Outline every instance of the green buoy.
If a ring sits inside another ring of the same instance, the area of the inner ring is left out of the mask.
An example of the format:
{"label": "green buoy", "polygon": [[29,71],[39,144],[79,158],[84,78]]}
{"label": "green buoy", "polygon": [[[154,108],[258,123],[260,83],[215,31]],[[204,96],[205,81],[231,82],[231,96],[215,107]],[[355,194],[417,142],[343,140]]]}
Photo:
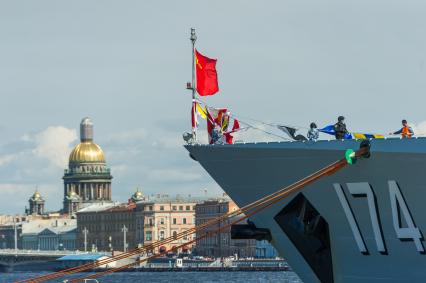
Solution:
{"label": "green buoy", "polygon": [[347,162],[347,163],[352,165],[353,164],[356,162],[356,159],[354,150],[350,149],[347,149],[345,153],[345,158]]}

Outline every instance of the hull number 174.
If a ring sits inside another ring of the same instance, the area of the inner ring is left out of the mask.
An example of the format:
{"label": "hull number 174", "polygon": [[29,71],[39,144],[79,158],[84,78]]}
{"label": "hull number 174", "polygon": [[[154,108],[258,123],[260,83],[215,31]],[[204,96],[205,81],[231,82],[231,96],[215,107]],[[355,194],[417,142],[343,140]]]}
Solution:
{"label": "hull number 174", "polygon": [[[421,231],[415,225],[406,203],[399,188],[398,184],[394,181],[388,181],[388,185],[392,215],[392,219],[393,225],[397,238],[401,240],[411,240],[413,241],[418,252],[424,253],[425,251],[421,241],[422,237]],[[374,236],[377,251],[383,254],[387,253],[378,212],[377,204],[373,190],[369,183],[365,182],[361,182],[359,183],[347,183],[348,190],[351,195],[366,198],[367,205]],[[336,192],[351,229],[357,245],[361,253],[368,254],[368,251],[365,242],[354,215],[355,212],[351,209],[350,205],[340,184],[334,184],[334,188]],[[403,218],[406,224],[403,228],[400,219]]]}

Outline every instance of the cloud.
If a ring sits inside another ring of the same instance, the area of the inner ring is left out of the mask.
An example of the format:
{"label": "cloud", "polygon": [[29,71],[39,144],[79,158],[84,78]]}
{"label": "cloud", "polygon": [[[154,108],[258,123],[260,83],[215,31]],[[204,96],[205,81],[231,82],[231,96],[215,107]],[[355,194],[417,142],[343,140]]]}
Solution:
{"label": "cloud", "polygon": [[[68,159],[69,154],[72,149],[71,145],[77,138],[76,131],[62,126],[50,126],[39,132],[26,134],[8,142],[1,147],[0,158],[0,191],[2,195],[0,202],[3,212],[7,211],[12,212],[23,212],[24,207],[28,204],[28,199],[34,191],[36,186],[38,186],[46,200],[46,205],[47,209],[57,209],[61,207],[62,189],[62,182],[61,178]],[[11,199],[15,200],[12,202],[8,201]]]}
{"label": "cloud", "polygon": [[35,135],[34,139],[36,146],[33,152],[35,156],[42,158],[46,158],[53,165],[64,169],[68,161],[68,157],[71,150],[72,150],[71,145],[77,138],[76,129],[70,129],[60,126],[52,126],[39,133]]}
{"label": "cloud", "polygon": [[0,156],[0,166],[7,164],[13,161],[16,157],[16,155],[14,154],[7,154],[9,155]]}
{"label": "cloud", "polygon": [[[202,194],[205,187],[211,192],[220,193],[220,189],[201,167],[190,159],[186,150],[182,147],[183,143],[181,133],[175,130],[158,127],[155,134],[141,128],[137,128],[101,136],[96,140],[106,153],[107,164],[111,169],[113,177],[113,199],[119,201],[126,201],[134,191],[136,187],[142,187],[147,194],[166,193],[171,195],[180,194]],[[27,133],[12,141],[2,148],[0,155],[0,181],[0,192],[5,192],[7,197],[0,201],[2,212],[21,212],[28,203],[29,198],[37,185],[46,201],[46,207],[50,210],[55,210],[62,207],[62,183],[63,169],[66,168],[69,154],[72,149],[72,144],[77,138],[76,130],[60,126],[50,126],[37,133]],[[7,200],[17,195],[21,197],[14,202],[9,204]],[[205,131],[200,131],[200,139],[206,140],[207,135]]]}

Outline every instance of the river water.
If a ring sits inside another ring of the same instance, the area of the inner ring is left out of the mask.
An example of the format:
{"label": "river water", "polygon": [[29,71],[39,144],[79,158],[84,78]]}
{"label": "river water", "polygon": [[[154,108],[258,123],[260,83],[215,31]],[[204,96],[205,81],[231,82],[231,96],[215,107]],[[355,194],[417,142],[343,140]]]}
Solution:
{"label": "river water", "polygon": [[[233,282],[237,283],[242,282],[246,283],[263,282],[298,283],[303,283],[294,272],[252,272],[126,272],[111,274],[97,279],[99,283],[103,283],[150,282],[171,282],[175,283],[182,282],[191,282],[189,283],[200,282],[204,283],[213,282]],[[14,272],[16,273],[0,273],[0,283],[12,282],[25,279],[36,276],[42,275],[47,273]],[[90,275],[92,273],[80,273],[78,277]],[[48,282],[62,282],[65,278],[57,280]],[[87,283],[94,283],[97,281],[87,281]]]}

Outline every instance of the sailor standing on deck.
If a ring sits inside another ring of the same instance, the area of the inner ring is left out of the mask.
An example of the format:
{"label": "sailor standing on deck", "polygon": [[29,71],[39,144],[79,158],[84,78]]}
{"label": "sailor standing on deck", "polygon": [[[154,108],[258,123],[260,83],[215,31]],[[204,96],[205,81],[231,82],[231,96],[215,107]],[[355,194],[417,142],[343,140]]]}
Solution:
{"label": "sailor standing on deck", "polygon": [[408,125],[407,120],[403,119],[405,120],[402,120],[402,125],[403,127],[399,130],[395,132],[389,134],[392,135],[396,135],[401,134],[401,137],[404,138],[411,138],[414,134],[414,132],[412,128]]}
{"label": "sailor standing on deck", "polygon": [[338,122],[334,125],[334,130],[336,139],[344,139],[346,134],[348,134],[347,127],[346,129],[346,125],[344,122],[345,118],[343,116],[339,116],[338,118]]}
{"label": "sailor standing on deck", "polygon": [[319,137],[319,129],[318,131],[317,126],[313,121],[310,125],[310,128],[307,134],[307,137],[309,141],[317,141]]}
{"label": "sailor standing on deck", "polygon": [[221,127],[218,125],[216,123],[212,131],[212,135],[211,140],[212,140],[212,144],[224,144],[223,135]]}

